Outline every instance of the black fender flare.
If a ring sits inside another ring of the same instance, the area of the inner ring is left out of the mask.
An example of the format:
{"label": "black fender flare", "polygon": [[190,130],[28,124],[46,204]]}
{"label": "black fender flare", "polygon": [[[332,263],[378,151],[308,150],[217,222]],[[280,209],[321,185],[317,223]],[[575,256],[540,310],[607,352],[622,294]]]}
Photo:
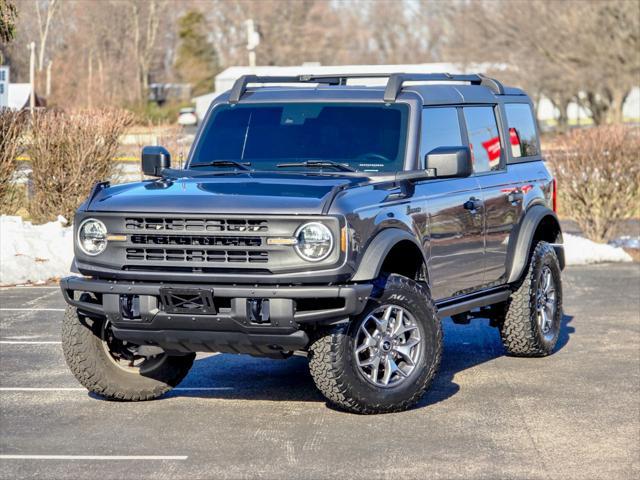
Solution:
{"label": "black fender flare", "polygon": [[506,273],[507,283],[512,283],[520,279],[527,265],[535,234],[538,227],[544,219],[550,216],[557,227],[558,235],[555,241],[551,245],[555,250],[562,270],[565,266],[564,249],[562,242],[562,235],[559,221],[555,212],[543,205],[534,205],[527,210],[520,223],[513,233],[508,248],[506,264]]}
{"label": "black fender flare", "polygon": [[388,228],[378,233],[369,244],[361,258],[356,272],[352,278],[352,281],[366,281],[378,278],[383,264],[388,254],[395,245],[402,241],[409,241],[415,245],[421,253],[425,265],[427,265],[427,259],[425,258],[424,251],[414,236],[409,232],[396,228]]}

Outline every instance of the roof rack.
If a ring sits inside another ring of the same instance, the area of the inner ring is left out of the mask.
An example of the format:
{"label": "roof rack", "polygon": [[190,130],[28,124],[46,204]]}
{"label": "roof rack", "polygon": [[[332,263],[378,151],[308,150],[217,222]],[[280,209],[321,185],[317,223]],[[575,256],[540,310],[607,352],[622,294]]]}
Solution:
{"label": "roof rack", "polygon": [[502,84],[496,80],[480,74],[459,74],[437,73],[429,73],[425,74],[392,74],[389,78],[384,95],[385,102],[394,102],[401,90],[404,82],[415,81],[464,82],[468,82],[473,85],[478,85],[487,87],[496,95],[504,95],[504,88]]}
{"label": "roof rack", "polygon": [[238,103],[245,92],[249,83],[259,83],[264,84],[273,83],[277,84],[286,83],[318,83],[330,85],[346,85],[348,79],[361,78],[388,78],[384,96],[384,102],[395,102],[405,82],[418,81],[461,82],[467,82],[473,85],[487,86],[496,96],[505,94],[504,86],[498,81],[480,74],[418,73],[378,73],[368,74],[362,73],[358,74],[278,76],[243,75],[236,80],[230,92],[229,103],[233,104]]}

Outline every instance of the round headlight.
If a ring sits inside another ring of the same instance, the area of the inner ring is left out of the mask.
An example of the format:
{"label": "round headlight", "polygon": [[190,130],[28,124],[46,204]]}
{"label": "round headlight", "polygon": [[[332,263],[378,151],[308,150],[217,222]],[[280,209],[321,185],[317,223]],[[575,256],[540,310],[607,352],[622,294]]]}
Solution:
{"label": "round headlight", "polygon": [[316,262],[324,259],[332,252],[334,240],[330,230],[324,224],[314,222],[306,224],[299,228],[296,234],[297,241],[296,250],[301,257],[307,261]]}
{"label": "round headlight", "polygon": [[78,244],[81,250],[86,254],[92,256],[98,255],[104,251],[107,245],[107,229],[102,221],[94,219],[88,219],[82,222],[78,230]]}

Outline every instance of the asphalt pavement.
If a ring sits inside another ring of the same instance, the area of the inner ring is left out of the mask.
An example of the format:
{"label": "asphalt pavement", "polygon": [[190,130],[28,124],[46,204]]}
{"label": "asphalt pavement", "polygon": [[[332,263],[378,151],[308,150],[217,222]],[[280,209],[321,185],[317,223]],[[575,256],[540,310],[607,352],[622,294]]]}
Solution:
{"label": "asphalt pavement", "polygon": [[445,345],[442,367],[435,383],[417,407],[405,413],[371,416],[352,415],[331,409],[315,389],[303,357],[281,361],[230,355],[200,355],[192,371],[178,389],[159,400],[141,403],[120,403],[101,400],[82,389],[66,368],[60,347],[60,328],[64,304],[57,287],[0,288],[0,478],[110,479],[291,478],[408,479],[417,478],[628,479],[640,477],[640,268],[638,264],[573,267],[564,272],[565,316],[557,353],[541,360],[505,357],[497,331],[480,319],[464,327],[444,321]]}

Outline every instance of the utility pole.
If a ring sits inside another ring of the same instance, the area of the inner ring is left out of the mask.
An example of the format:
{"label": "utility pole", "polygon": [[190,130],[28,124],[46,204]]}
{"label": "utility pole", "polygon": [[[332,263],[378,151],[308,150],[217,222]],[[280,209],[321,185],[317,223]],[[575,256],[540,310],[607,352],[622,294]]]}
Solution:
{"label": "utility pole", "polygon": [[247,45],[246,47],[249,53],[249,67],[256,67],[256,56],[255,49],[260,43],[260,36],[259,32],[255,30],[255,25],[253,19],[249,19],[245,22],[247,29]]}
{"label": "utility pole", "polygon": [[51,78],[52,64],[52,60],[49,60],[46,70],[46,84],[45,95],[47,99],[50,96],[51,92]]}
{"label": "utility pole", "polygon": [[35,63],[36,59],[35,52],[35,42],[31,42],[28,47],[30,50],[30,67],[29,74],[31,91],[30,94],[30,112],[32,116],[35,108]]}

